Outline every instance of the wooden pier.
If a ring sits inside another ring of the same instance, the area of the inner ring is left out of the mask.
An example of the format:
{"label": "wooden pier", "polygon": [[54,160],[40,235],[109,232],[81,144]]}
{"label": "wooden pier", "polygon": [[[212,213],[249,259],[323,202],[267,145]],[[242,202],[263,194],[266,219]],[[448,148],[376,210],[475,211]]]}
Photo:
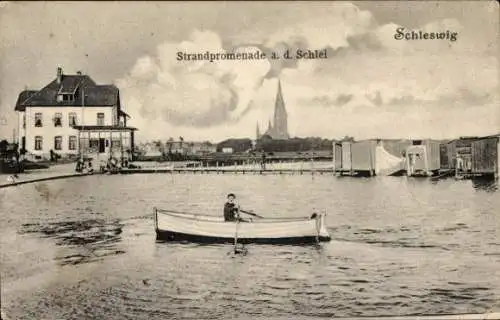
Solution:
{"label": "wooden pier", "polygon": [[193,174],[258,174],[262,175],[267,174],[293,174],[297,175],[310,174],[317,174],[322,175],[326,174],[335,175],[341,173],[332,169],[312,169],[308,168],[302,169],[266,169],[244,168],[226,168],[222,167],[218,168],[213,168],[197,167],[195,168],[151,168],[129,169],[122,169],[118,172],[121,174],[138,174],[159,173],[182,174],[192,173]]}

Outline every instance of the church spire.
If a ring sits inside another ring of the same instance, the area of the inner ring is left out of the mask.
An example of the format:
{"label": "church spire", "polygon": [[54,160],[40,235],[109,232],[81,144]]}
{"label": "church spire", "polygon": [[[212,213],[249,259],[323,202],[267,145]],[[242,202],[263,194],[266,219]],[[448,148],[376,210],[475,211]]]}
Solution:
{"label": "church spire", "polygon": [[277,109],[281,109],[279,111],[284,113],[285,114],[286,114],[285,103],[283,98],[281,82],[282,81],[278,80],[278,87],[275,105],[275,112],[279,110]]}
{"label": "church spire", "polygon": [[276,98],[275,102],[274,123],[274,128],[276,132],[281,138],[288,139],[288,133],[287,112],[285,107],[285,103],[283,97],[282,88],[280,79],[278,79],[278,86]]}

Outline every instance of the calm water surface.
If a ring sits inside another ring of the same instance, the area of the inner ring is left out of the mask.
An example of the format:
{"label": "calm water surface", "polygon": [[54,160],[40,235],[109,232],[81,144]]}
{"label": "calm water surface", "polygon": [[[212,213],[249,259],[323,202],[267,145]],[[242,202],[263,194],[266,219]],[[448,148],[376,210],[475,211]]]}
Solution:
{"label": "calm water surface", "polygon": [[[464,313],[500,312],[500,195],[497,184],[483,184],[451,180],[439,181],[384,177],[368,179],[340,178],[329,176],[185,175],[159,175],[97,176],[24,185],[0,190],[1,266],[2,310],[13,319],[237,319],[265,317],[299,318]],[[313,210],[328,210],[327,221],[333,240],[321,248],[280,246],[249,246],[247,256],[232,256],[232,246],[208,246],[155,243],[152,215],[152,206],[219,215],[227,192],[236,192],[243,208],[268,216],[309,216]]]}

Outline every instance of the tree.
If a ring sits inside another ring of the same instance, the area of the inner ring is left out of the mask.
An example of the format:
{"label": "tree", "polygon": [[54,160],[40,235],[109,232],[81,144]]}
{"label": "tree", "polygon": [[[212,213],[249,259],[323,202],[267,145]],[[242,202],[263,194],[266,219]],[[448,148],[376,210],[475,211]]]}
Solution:
{"label": "tree", "polygon": [[346,136],[339,141],[341,142],[353,142],[356,140],[352,137],[350,136]]}
{"label": "tree", "polygon": [[1,140],[0,143],[0,151],[1,153],[5,153],[7,151],[9,144],[7,140]]}
{"label": "tree", "polygon": [[171,136],[167,141],[168,154],[171,155],[172,153],[172,151],[174,140]]}

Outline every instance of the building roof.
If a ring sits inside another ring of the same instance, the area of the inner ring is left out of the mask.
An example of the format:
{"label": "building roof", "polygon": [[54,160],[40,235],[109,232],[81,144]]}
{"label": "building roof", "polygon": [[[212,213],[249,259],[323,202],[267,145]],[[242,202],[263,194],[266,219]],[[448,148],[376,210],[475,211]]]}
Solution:
{"label": "building roof", "polygon": [[[36,106],[37,107],[48,106],[52,107],[57,106],[84,106],[88,107],[95,106],[116,106],[120,107],[119,89],[113,85],[98,85],[87,75],[66,75],[62,74],[60,84],[56,78],[43,88],[37,91],[31,90],[22,91],[19,95],[15,108],[16,111],[24,111],[26,107]],[[74,94],[74,100],[68,101],[57,101],[58,94]]]}
{"label": "building roof", "polygon": [[494,134],[486,136],[480,137],[481,138],[491,138],[496,137],[500,138],[500,133],[496,133],[498,134]]}

